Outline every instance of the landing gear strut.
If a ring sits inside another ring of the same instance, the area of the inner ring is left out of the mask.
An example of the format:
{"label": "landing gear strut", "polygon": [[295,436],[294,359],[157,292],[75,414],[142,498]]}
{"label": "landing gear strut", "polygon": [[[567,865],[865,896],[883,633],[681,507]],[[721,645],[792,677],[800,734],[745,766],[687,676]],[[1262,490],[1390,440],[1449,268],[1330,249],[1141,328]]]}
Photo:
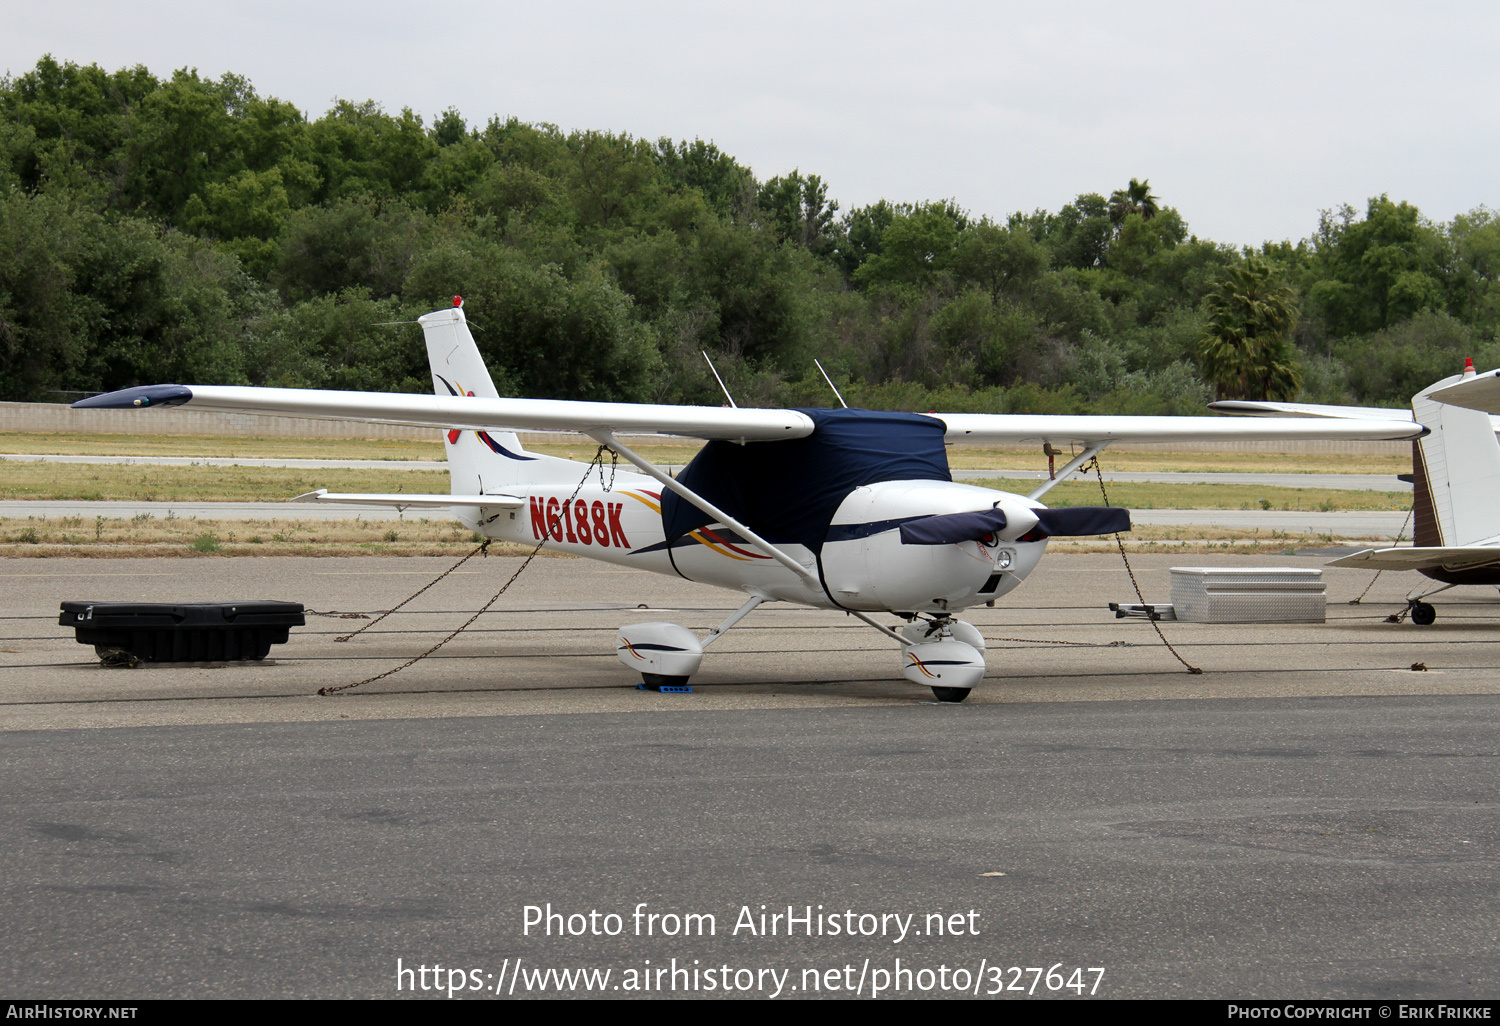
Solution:
{"label": "landing gear strut", "polygon": [[[1429,590],[1415,589],[1407,594],[1408,612],[1413,623],[1422,626],[1432,625],[1436,618],[1436,610],[1432,605],[1424,600],[1434,595],[1452,588],[1454,584],[1446,584]],[[1395,622],[1399,622],[1399,617],[1394,617]]]}
{"label": "landing gear strut", "polygon": [[958,703],[965,700],[974,686],[983,678],[985,671],[984,651],[985,641],[980,631],[972,625],[943,614],[929,619],[915,618],[900,630],[904,661],[903,674],[914,683],[928,685],[939,703]]}

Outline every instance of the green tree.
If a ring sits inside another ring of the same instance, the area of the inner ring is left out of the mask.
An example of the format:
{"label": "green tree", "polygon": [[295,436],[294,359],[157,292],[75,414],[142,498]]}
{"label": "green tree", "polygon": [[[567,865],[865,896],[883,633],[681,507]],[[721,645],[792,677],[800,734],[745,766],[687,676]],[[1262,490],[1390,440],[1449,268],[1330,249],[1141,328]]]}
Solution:
{"label": "green tree", "polygon": [[428,219],[425,214],[398,200],[382,202],[368,196],[358,196],[295,211],[287,220],[276,265],[270,279],[284,297],[294,302],[358,287],[365,287],[376,299],[398,293],[420,251]]}
{"label": "green tree", "polygon": [[1026,232],[1018,228],[998,226],[986,218],[962,230],[955,244],[951,259],[952,270],[959,281],[972,283],[986,289],[995,300],[1007,293],[1021,291],[1033,283],[1050,267],[1051,255],[1045,246],[1037,242]]}
{"label": "green tree", "polygon": [[1109,200],[1109,220],[1116,225],[1122,225],[1128,216],[1135,214],[1148,221],[1155,217],[1159,211],[1158,200],[1150,191],[1149,180],[1138,180],[1132,177],[1126,189],[1113,191]]}
{"label": "green tree", "polygon": [[1116,228],[1111,218],[1109,202],[1097,192],[1078,195],[1073,202],[1065,205],[1055,215],[1039,210],[1029,215],[1017,214],[1010,218],[1010,226],[1024,228],[1039,242],[1047,246],[1053,255],[1054,266],[1085,269],[1104,265]]}
{"label": "green tree", "polygon": [[710,208],[721,218],[730,219],[740,216],[753,207],[755,195],[754,174],[712,143],[698,139],[676,143],[664,137],[656,144],[657,159],[667,178],[680,189],[697,189]]}
{"label": "green tree", "polygon": [[1294,345],[1289,341],[1299,311],[1295,291],[1276,268],[1253,256],[1227,271],[1205,299],[1209,320],[1200,344],[1199,363],[1205,378],[1215,386],[1221,398],[1288,400],[1295,398],[1300,389],[1301,377]]}
{"label": "green tree", "polygon": [[897,215],[910,212],[910,205],[895,205],[885,199],[873,204],[852,210],[843,218],[836,230],[834,260],[845,275],[851,278],[863,264],[883,251],[882,237]]}
{"label": "green tree", "polygon": [[939,276],[949,268],[961,233],[968,225],[967,216],[950,200],[925,204],[896,215],[880,237],[880,253],[870,256],[853,275],[857,283],[867,287],[893,287],[910,294],[931,287]]}
{"label": "green tree", "polygon": [[828,200],[826,184],[815,174],[803,177],[798,169],[788,175],[770,179],[758,190],[758,205],[776,238],[801,247],[816,255],[831,253],[835,243],[833,224],[839,203]]}
{"label": "green tree", "polygon": [[1322,214],[1307,269],[1301,274],[1304,292],[1323,329],[1333,338],[1371,332],[1396,324],[1423,310],[1441,311],[1448,308],[1447,286],[1452,246],[1439,229],[1421,216],[1419,209],[1408,203],[1395,203],[1384,195],[1370,199],[1363,220],[1349,206]]}

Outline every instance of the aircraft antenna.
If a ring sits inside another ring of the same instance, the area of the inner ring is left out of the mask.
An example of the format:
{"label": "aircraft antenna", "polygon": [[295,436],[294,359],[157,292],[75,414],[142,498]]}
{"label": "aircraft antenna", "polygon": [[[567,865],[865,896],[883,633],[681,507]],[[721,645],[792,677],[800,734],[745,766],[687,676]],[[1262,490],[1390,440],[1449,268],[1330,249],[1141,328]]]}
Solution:
{"label": "aircraft antenna", "polygon": [[845,410],[849,408],[836,386],[819,361],[815,358],[814,362],[820,372]]}
{"label": "aircraft antenna", "polygon": [[728,390],[706,351],[701,351],[713,374],[729,402],[731,407],[737,409],[737,405]]}

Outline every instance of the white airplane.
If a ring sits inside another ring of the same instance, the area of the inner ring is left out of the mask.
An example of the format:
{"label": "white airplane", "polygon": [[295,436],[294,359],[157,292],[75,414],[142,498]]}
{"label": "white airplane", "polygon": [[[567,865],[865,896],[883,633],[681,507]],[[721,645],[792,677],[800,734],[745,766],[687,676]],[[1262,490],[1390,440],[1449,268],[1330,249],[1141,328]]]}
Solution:
{"label": "white airplane", "polygon": [[1329,566],[1398,571],[1415,570],[1441,585],[1415,587],[1406,598],[1413,623],[1426,626],[1436,621],[1436,609],[1424,599],[1459,585],[1500,585],[1500,438],[1500,419],[1489,414],[1500,413],[1500,369],[1477,376],[1469,359],[1465,371],[1432,384],[1413,396],[1411,410],[1245,401],[1222,401],[1210,404],[1214,409],[1251,416],[1369,419],[1383,421],[1406,416],[1430,429],[1413,444],[1413,545],[1364,550],[1329,562]]}
{"label": "white airplane", "polygon": [[[852,614],[899,644],[906,679],[930,687],[940,701],[962,701],[986,674],[981,632],[953,615],[1011,592],[1035,569],[1050,537],[1107,534],[1130,529],[1128,510],[1104,507],[1046,508],[1039,498],[1113,442],[1322,438],[1399,439],[1418,437],[1426,430],[1412,421],[1066,416],[889,413],[849,409],[747,409],[500,398],[468,329],[460,298],[452,307],[421,316],[433,379],[434,395],[191,385],[138,386],[81,400],[75,408],[191,407],[205,410],[442,427],[452,484],[450,495],[310,493],[303,501],[449,509],[466,526],[494,540],[547,545],[560,551],[728,588],[749,596],[724,622],[701,638],[676,623],[637,623],[619,629],[616,655],[652,688],[682,686],[700,667],[704,651],[761,603],[783,601]],[[1073,447],[1080,451],[1057,476],[1026,496],[951,481],[944,445],[958,442]],[[584,432],[640,470],[619,473],[525,451],[516,429]],[[675,479],[618,439],[625,432],[651,432],[704,440],[708,443]],[[907,622],[890,626],[871,615],[892,613]]]}

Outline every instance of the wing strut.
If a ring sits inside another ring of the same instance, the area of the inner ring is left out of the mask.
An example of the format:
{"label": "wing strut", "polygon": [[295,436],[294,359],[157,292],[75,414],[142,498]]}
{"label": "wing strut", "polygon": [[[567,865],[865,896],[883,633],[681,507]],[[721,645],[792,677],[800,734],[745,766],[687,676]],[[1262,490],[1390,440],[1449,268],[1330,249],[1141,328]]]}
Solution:
{"label": "wing strut", "polygon": [[1103,450],[1109,443],[1105,442],[1088,446],[1082,453],[1071,461],[1052,479],[1044,482],[1027,496],[1028,499],[1038,499],[1056,485],[1067,479],[1074,471]]}
{"label": "wing strut", "polygon": [[589,431],[590,436],[617,452],[631,463],[666,487],[676,492],[693,505],[736,532],[815,587],[821,589],[822,585],[815,574],[783,551],[772,545],[748,527],[697,494],[618,441],[610,430],[603,429]]}

